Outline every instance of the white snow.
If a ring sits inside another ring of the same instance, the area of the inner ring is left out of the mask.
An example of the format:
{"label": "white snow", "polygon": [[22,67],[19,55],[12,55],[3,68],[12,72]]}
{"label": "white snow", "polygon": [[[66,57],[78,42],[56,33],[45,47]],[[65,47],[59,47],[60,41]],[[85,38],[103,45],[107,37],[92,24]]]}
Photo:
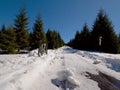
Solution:
{"label": "white snow", "polygon": [[55,50],[48,50],[48,55],[44,54],[42,57],[38,57],[37,53],[37,49],[32,51],[28,54],[6,55],[0,55],[0,90],[100,90],[100,87],[98,86],[98,82],[95,81],[87,77],[89,77],[89,76],[86,72],[97,75],[99,74],[99,71],[106,74],[111,76],[119,80],[120,80],[120,54],[113,54],[99,53],[91,52],[76,50],[66,46],[63,47]]}

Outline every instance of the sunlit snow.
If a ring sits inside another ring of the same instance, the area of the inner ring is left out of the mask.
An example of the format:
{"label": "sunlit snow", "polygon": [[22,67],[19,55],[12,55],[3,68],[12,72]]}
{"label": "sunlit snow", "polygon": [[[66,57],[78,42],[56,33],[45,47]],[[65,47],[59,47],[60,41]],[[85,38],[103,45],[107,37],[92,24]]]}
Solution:
{"label": "sunlit snow", "polygon": [[94,75],[99,75],[99,71],[114,78],[118,80],[120,80],[120,54],[113,54],[99,53],[91,52],[76,50],[66,46],[63,47],[55,50],[48,50],[48,55],[44,54],[43,56],[39,57],[37,55],[37,50],[32,51],[28,54],[6,55],[0,55],[0,90],[101,90],[98,84],[95,80],[91,79],[88,73],[88,72]]}

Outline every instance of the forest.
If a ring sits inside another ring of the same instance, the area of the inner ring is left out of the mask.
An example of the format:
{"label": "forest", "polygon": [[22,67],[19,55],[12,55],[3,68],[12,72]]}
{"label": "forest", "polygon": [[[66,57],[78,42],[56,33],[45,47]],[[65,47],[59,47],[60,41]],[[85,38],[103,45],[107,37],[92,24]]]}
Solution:
{"label": "forest", "polygon": [[29,31],[28,28],[29,28],[28,26],[29,22],[28,17],[27,17],[25,8],[20,8],[20,10],[18,14],[16,16],[14,22],[14,24],[7,27],[3,24],[0,31],[0,53],[3,54],[3,53],[8,54],[14,54],[19,53],[19,50],[28,50],[28,51],[39,48],[42,45],[40,44],[46,43],[49,50],[50,49],[56,49],[64,45],[66,45],[67,45],[73,48],[81,50],[93,51],[109,53],[116,53],[114,54],[120,53],[120,35],[118,35],[116,34],[111,21],[109,19],[104,10],[100,9],[94,22],[93,26],[91,30],[89,29],[86,23],[84,25],[81,31],[76,31],[76,33],[73,39],[72,39],[66,44],[64,42],[60,35],[57,31],[49,29],[45,32],[40,14],[37,15],[35,22],[33,25],[32,31]]}
{"label": "forest", "polygon": [[118,35],[116,34],[111,21],[109,19],[104,10],[100,9],[99,13],[98,13],[91,30],[88,28],[87,24],[84,25],[81,31],[76,31],[75,37],[73,39],[72,38],[68,44],[70,46],[76,49],[91,51],[102,52],[109,53],[113,53],[115,54],[120,53],[120,35]]}
{"label": "forest", "polygon": [[39,13],[37,17],[36,18],[35,23],[33,25],[32,31],[29,31],[28,28],[29,28],[28,26],[29,20],[28,22],[28,17],[27,17],[25,8],[20,8],[20,11],[18,15],[16,15],[16,17],[14,21],[14,25],[10,25],[10,26],[6,28],[5,24],[4,26],[3,24],[2,27],[0,31],[0,53],[3,54],[13,54],[20,53],[20,50],[26,50],[28,51],[39,48],[43,43],[46,43],[48,47],[48,49],[55,49],[64,45],[64,41],[62,40],[60,35],[58,31],[48,29],[48,30],[45,34],[44,28],[43,30],[43,25],[40,14]]}

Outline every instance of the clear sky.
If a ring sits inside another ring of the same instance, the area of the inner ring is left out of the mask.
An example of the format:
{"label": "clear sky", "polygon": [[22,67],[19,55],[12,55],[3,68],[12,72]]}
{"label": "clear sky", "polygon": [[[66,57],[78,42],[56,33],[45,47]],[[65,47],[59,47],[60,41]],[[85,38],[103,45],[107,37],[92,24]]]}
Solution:
{"label": "clear sky", "polygon": [[0,0],[0,25],[1,27],[4,23],[7,26],[14,23],[14,20],[19,12],[20,7],[23,5],[25,6],[27,13],[28,18],[29,16],[29,29],[32,30],[33,26],[33,24],[35,21],[37,15],[40,11],[41,16],[44,26],[44,30],[47,31],[48,29],[49,28],[53,30],[55,30],[59,32],[62,38],[65,42],[67,42],[74,37],[76,31],[78,30],[80,31],[85,23],[87,23],[88,27],[91,29],[96,17],[98,12],[100,9],[100,8],[104,9],[110,20],[111,20],[114,27],[115,31],[117,34],[120,33],[120,0]]}

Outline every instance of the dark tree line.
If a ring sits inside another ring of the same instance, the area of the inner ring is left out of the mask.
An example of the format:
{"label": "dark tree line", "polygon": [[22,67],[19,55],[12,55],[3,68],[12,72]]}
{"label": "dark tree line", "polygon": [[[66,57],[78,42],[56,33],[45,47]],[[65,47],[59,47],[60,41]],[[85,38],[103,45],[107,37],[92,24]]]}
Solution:
{"label": "dark tree line", "polygon": [[[6,29],[5,25],[3,25],[1,30],[0,33],[0,49],[1,53],[16,53],[15,48],[17,48],[17,43],[14,42],[16,42],[16,38],[15,29],[14,30],[13,26],[11,26],[7,28]],[[2,50],[4,51],[1,51]]]}
{"label": "dark tree line", "polygon": [[111,53],[120,53],[120,35],[119,37],[115,34],[114,29],[111,22],[108,17],[104,12],[105,11],[101,10],[100,11],[98,14],[93,26],[92,30],[89,30],[88,26],[86,24],[84,25],[82,30],[81,32],[77,31],[74,39],[70,40],[71,41],[67,44],[70,46],[76,49],[87,50],[97,51]]}
{"label": "dark tree line", "polygon": [[[19,50],[32,50],[40,47],[42,45],[40,44],[46,43],[49,49],[55,49],[64,45],[64,42],[61,37],[59,33],[53,30],[47,29],[49,30],[45,33],[43,26],[42,19],[41,21],[40,13],[37,17],[35,21],[31,32],[28,31],[28,22],[29,24],[28,18],[26,13],[25,8],[21,8],[19,13],[16,17],[14,21],[14,25],[10,25],[10,26],[6,28],[5,25],[3,25],[0,31],[0,53],[19,53]],[[120,53],[120,35],[118,36],[115,34],[113,26],[107,15],[105,14],[103,10],[100,10],[100,11],[97,16],[93,25],[93,27],[91,31],[86,24],[84,25],[81,31],[77,31],[74,38],[68,43],[68,45],[76,49],[84,50],[88,50],[104,52],[111,53]]]}
{"label": "dark tree line", "polygon": [[82,30],[80,31],[82,32],[77,31],[75,35],[75,37],[72,41],[71,39],[68,45],[76,49],[87,50],[91,49],[90,48],[90,40],[91,42],[90,38],[91,34],[89,30],[87,25],[85,24]]}
{"label": "dark tree line", "polygon": [[[38,15],[36,19],[31,33],[30,31],[29,33],[28,28],[28,18],[26,14],[25,8],[21,8],[19,13],[16,17],[14,21],[14,25],[7,28],[3,25],[0,31],[0,53],[19,53],[21,49],[22,50],[31,50],[39,48],[43,43],[47,43],[48,47],[48,48],[53,49],[55,49],[59,47],[64,45],[64,43],[59,33],[55,31],[47,30],[49,31],[46,33],[44,32],[43,25],[40,15],[40,14]],[[49,32],[50,31],[50,34]],[[52,40],[53,39],[55,40]]]}
{"label": "dark tree line", "polygon": [[55,49],[64,45],[64,42],[61,38],[60,34],[58,32],[48,29],[47,34],[46,32],[47,39],[48,43],[47,41],[48,45],[48,48],[51,49]]}

